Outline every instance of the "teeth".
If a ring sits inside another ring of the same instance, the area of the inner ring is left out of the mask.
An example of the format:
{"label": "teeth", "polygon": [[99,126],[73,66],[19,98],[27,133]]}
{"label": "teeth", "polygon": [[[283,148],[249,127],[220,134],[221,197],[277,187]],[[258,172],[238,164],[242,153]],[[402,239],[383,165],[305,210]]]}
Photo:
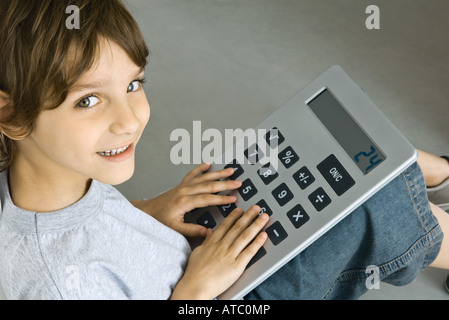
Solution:
{"label": "teeth", "polygon": [[129,147],[129,145],[123,148],[115,149],[114,149],[102,152],[98,152],[99,155],[106,156],[112,156],[120,154],[127,150]]}

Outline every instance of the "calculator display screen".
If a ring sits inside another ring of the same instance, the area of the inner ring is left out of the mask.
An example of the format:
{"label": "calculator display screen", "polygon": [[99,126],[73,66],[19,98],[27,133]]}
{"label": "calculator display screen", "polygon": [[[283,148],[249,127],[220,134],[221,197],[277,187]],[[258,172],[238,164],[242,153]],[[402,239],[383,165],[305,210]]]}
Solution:
{"label": "calculator display screen", "polygon": [[308,104],[312,111],[319,119],[338,142],[354,162],[363,174],[367,174],[387,158],[382,152],[364,132],[334,97],[328,89],[326,89],[312,100]]}

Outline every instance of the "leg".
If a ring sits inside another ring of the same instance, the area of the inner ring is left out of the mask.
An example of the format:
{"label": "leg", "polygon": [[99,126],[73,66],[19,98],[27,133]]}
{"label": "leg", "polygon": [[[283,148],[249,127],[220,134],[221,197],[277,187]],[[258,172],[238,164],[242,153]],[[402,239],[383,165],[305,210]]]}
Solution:
{"label": "leg", "polygon": [[[418,164],[420,165],[427,185],[429,187],[437,186],[449,178],[449,164],[447,160],[426,152],[419,150]],[[449,214],[434,204],[430,203],[431,208],[433,213],[437,219],[443,232],[446,236],[443,241],[443,243],[439,254],[435,261],[430,265],[433,267],[447,269],[449,269]]]}
{"label": "leg", "polygon": [[437,206],[431,203],[430,205],[433,213],[437,219],[439,223],[444,235],[446,235],[443,240],[443,242],[439,253],[436,259],[430,266],[433,267],[445,269],[449,269],[449,214]]}
{"label": "leg", "polygon": [[[432,212],[427,199],[425,182],[418,165],[414,164],[401,175],[382,189],[329,231],[247,295],[244,299],[355,299],[368,290],[367,281],[371,281],[372,273],[367,271],[372,266],[378,267],[378,279],[394,285],[405,285],[413,281],[420,271],[434,261],[441,249],[442,233],[437,220]],[[437,264],[445,265],[443,260]]]}
{"label": "leg", "polygon": [[449,178],[449,165],[448,161],[435,155],[419,150],[418,151],[418,163],[423,173],[426,183],[427,187],[432,187],[437,186]]}

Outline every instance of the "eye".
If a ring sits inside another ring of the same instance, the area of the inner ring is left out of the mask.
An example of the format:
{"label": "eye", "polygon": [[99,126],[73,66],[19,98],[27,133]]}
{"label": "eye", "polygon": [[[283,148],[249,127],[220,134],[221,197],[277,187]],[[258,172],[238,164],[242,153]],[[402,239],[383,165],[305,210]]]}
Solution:
{"label": "eye", "polygon": [[90,108],[98,104],[101,101],[95,96],[90,96],[82,99],[78,102],[76,106],[82,108]]}
{"label": "eye", "polygon": [[128,87],[127,92],[132,92],[137,91],[140,87],[140,82],[137,80],[130,83],[130,85]]}
{"label": "eye", "polygon": [[127,92],[134,92],[140,89],[145,82],[145,78],[143,78],[139,80],[136,80],[130,83],[127,89]]}

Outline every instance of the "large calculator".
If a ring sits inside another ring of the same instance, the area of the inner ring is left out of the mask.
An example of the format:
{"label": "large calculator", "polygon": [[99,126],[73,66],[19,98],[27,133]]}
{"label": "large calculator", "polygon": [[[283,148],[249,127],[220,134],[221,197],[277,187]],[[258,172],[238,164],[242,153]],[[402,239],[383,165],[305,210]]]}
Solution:
{"label": "large calculator", "polygon": [[[390,121],[379,110],[360,87],[338,66],[333,66],[255,128],[264,129],[267,133],[254,144],[248,145],[242,154],[235,154],[235,148],[231,147],[212,164],[211,170],[219,170],[225,167],[233,167],[235,171],[231,179],[238,179],[243,182],[241,187],[232,193],[238,198],[235,204],[198,209],[186,215],[186,221],[200,224],[213,229],[237,206],[245,210],[256,203],[271,217],[264,230],[268,233],[268,240],[252,260],[239,280],[218,299],[240,299],[246,294],[321,236],[409,166],[416,161],[417,153],[415,149]],[[266,161],[268,152],[276,152],[277,159],[271,155],[270,162]]]}

